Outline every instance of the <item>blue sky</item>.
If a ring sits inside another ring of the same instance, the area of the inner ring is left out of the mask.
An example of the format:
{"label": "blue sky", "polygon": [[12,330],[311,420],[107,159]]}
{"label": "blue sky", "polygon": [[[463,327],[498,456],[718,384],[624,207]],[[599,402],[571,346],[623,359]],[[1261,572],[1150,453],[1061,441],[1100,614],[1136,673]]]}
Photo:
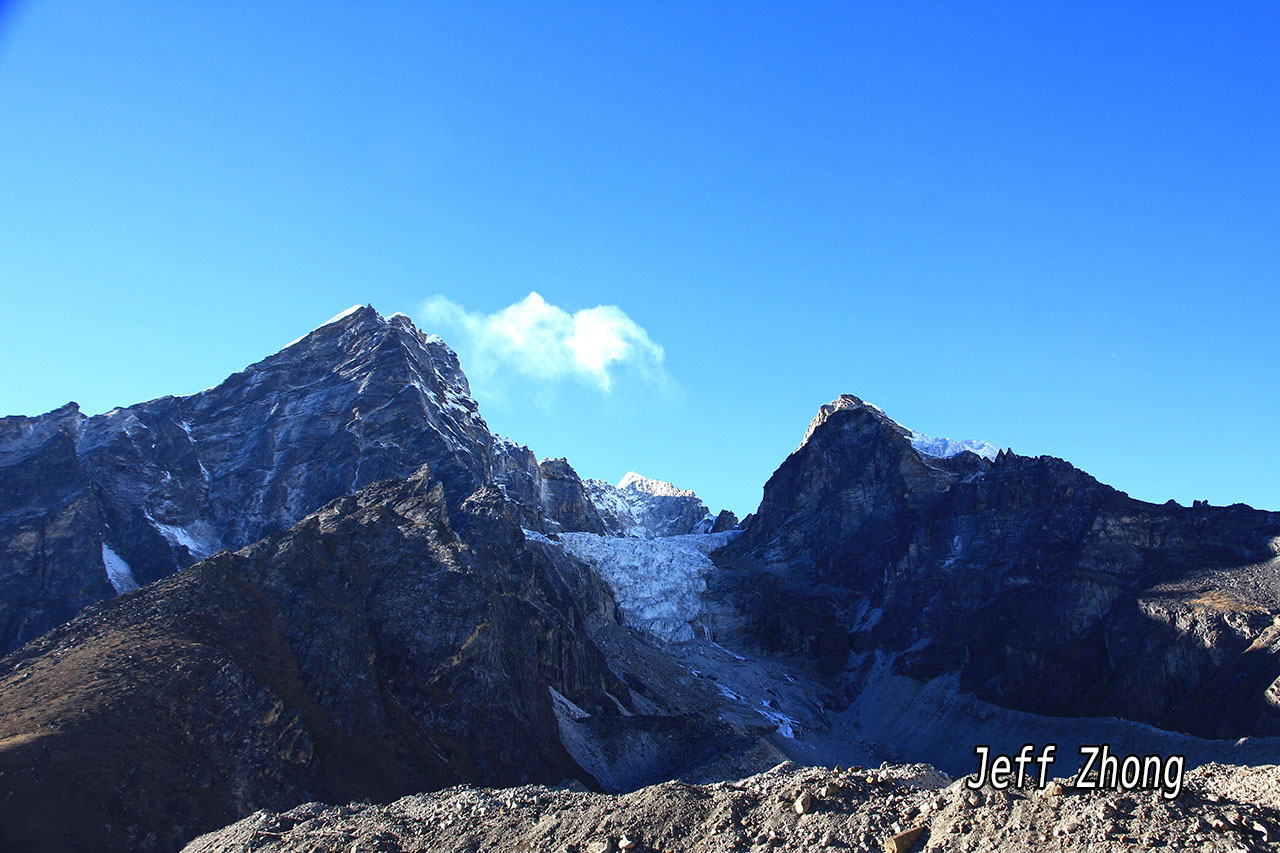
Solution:
{"label": "blue sky", "polygon": [[[1140,499],[1247,503],[1280,511],[1280,334],[1280,7],[1273,4],[545,3],[220,4],[25,2],[0,9],[0,411],[35,415],[74,398],[88,411],[206,388],[355,302],[410,314],[458,348],[490,426],[549,456],[566,455],[583,474],[615,480],[630,468],[697,489],[710,504],[748,511],[819,405],[844,391],[863,396],[917,430],[1063,457]],[[576,313],[607,305],[630,336],[601,369],[536,364],[494,343],[492,317],[537,292],[559,328],[573,330]]]}

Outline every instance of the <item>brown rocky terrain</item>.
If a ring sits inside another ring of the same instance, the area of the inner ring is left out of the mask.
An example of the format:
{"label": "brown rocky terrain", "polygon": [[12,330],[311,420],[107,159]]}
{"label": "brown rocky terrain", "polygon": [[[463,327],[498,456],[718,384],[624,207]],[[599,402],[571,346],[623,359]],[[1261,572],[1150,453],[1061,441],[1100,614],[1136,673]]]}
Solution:
{"label": "brown rocky terrain", "polygon": [[1042,790],[1035,787],[969,790],[962,779],[953,782],[927,765],[890,765],[842,770],[785,763],[752,777],[700,785],[674,780],[619,796],[537,786],[495,790],[463,786],[405,798],[385,806],[354,803],[346,806],[303,805],[285,812],[261,812],[190,843],[185,853],[319,853],[323,851],[467,851],[563,851],[567,853],[610,853],[621,850],[703,853],[744,853],[748,851],[883,850],[892,851],[1128,851],[1153,848],[1216,851],[1275,850],[1280,842],[1280,767],[1204,766],[1189,774],[1180,796],[1170,801],[1153,791],[1081,791],[1068,779],[1055,780]]}

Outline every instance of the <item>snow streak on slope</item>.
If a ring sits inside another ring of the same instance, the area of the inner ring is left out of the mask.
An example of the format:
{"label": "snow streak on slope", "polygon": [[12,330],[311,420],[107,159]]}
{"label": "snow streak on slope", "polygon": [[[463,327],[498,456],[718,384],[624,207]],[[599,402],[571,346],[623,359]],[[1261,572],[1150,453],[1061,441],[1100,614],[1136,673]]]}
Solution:
{"label": "snow streak on slope", "polygon": [[706,588],[705,575],[714,566],[707,555],[729,542],[739,531],[729,531],[716,534],[695,534],[647,539],[610,537],[586,533],[560,533],[560,544],[567,551],[590,565],[609,586],[626,621],[634,627],[666,642],[683,642],[695,638],[694,624],[703,612],[702,594]]}
{"label": "snow streak on slope", "polygon": [[201,520],[197,520],[187,527],[162,523],[148,517],[152,524],[172,545],[185,547],[194,559],[201,560],[222,549],[218,535],[209,524]]}
{"label": "snow streak on slope", "polygon": [[103,561],[107,576],[117,594],[137,590],[139,585],[133,576],[130,566],[112,549],[105,542],[102,546]]}

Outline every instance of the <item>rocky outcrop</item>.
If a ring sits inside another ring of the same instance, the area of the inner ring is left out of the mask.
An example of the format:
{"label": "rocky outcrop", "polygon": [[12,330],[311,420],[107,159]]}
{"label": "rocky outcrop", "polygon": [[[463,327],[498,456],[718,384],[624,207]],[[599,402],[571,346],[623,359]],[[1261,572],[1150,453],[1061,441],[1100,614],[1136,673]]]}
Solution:
{"label": "rocky outcrop", "polygon": [[610,531],[595,504],[589,499],[583,481],[565,458],[543,460],[538,466],[541,477],[541,505],[547,518],[554,522],[554,529],[572,532],[609,533]]}
{"label": "rocky outcrop", "polygon": [[383,478],[407,475],[429,462],[455,505],[478,484],[492,479],[492,439],[472,397],[454,352],[439,339],[422,333],[402,314],[387,319],[365,306],[342,315],[277,353],[204,392],[182,398],[166,397],[86,419],[73,404],[37,418],[11,417],[0,424],[0,602],[0,651],[7,651],[67,619],[85,605],[115,594],[106,569],[109,561],[139,584],[156,580],[225,548],[237,548],[289,526],[330,500]]}
{"label": "rocky outcrop", "polygon": [[727,568],[709,594],[732,603],[747,636],[765,647],[818,657],[828,673],[847,668],[855,691],[858,669],[872,652],[892,655],[897,672],[922,680],[958,673],[960,689],[1005,707],[1059,716],[1116,716],[1211,737],[1280,734],[1279,660],[1272,626],[1280,615],[1280,599],[1270,579],[1279,568],[1280,515],[1240,506],[1187,508],[1137,502],[1060,460],[1001,452],[993,462],[967,451],[942,459],[914,449],[910,433],[876,408],[848,395],[822,409],[801,445],[767,482],[761,507],[742,535],[716,557]]}
{"label": "rocky outcrop", "polygon": [[1038,789],[1033,786],[972,790],[925,765],[882,765],[870,768],[801,767],[788,762],[746,778],[710,784],[668,783],[613,797],[535,787],[501,791],[462,787],[382,805],[324,806],[309,803],[284,813],[261,813],[192,842],[187,853],[251,850],[267,853],[362,850],[687,850],[720,853],[753,849],[785,851],[842,850],[996,850],[1020,853],[1043,851],[1123,851],[1151,847],[1221,851],[1273,848],[1280,836],[1280,768],[1210,765],[1189,774],[1184,795],[1168,803],[1150,792],[1096,791],[1077,788],[1066,777]]}
{"label": "rocky outcrop", "polygon": [[308,800],[386,799],[465,781],[501,785],[578,779],[594,785],[562,745],[552,690],[597,720],[632,711],[628,687],[612,674],[585,626],[611,605],[598,583],[582,566],[537,543],[526,543],[509,505],[494,487],[481,487],[453,509],[444,486],[424,468],[409,479],[379,482],[331,503],[293,528],[234,553],[224,552],[162,581],[98,605],[0,662],[0,847],[7,849],[175,849],[195,835],[260,808],[284,808]]}
{"label": "rocky outcrop", "polygon": [[115,594],[103,565],[102,536],[106,523],[103,505],[76,448],[86,420],[73,402],[40,418],[10,417],[0,419],[0,652],[20,644],[69,619],[87,605]]}
{"label": "rocky outcrop", "polygon": [[738,527],[739,521],[736,515],[731,511],[727,509],[723,509],[714,519],[710,532],[713,533],[719,533],[734,529]]}

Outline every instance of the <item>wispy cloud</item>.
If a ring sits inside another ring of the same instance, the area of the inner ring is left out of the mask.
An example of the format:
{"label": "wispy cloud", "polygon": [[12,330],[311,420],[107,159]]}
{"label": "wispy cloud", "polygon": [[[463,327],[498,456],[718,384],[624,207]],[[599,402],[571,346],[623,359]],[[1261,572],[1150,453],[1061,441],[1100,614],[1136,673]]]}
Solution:
{"label": "wispy cloud", "polygon": [[601,305],[571,313],[546,301],[539,293],[531,292],[527,297],[492,314],[473,313],[443,296],[433,296],[422,305],[423,319],[430,329],[439,330],[469,356],[468,371],[483,377],[510,370],[536,380],[551,381],[572,377],[607,392],[612,388],[614,371],[629,368],[652,382],[666,383],[663,348],[652,340],[645,330],[616,305]]}

